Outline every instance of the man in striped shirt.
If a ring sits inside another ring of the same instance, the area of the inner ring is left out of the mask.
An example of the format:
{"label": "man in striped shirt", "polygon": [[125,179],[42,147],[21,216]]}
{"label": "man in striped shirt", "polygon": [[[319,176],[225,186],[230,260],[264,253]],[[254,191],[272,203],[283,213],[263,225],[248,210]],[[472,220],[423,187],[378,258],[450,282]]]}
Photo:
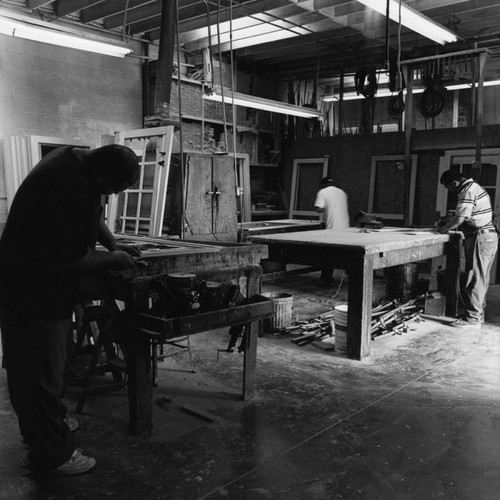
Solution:
{"label": "man in striped shirt", "polygon": [[457,194],[457,204],[455,212],[444,225],[438,227],[441,234],[457,228],[464,233],[464,250],[467,279],[465,291],[465,314],[451,324],[460,328],[480,328],[484,319],[485,299],[489,284],[490,271],[497,251],[498,243],[498,237],[492,221],[493,213],[490,197],[484,189],[470,178],[465,178],[460,172],[449,170],[442,174],[440,182],[449,192]]}

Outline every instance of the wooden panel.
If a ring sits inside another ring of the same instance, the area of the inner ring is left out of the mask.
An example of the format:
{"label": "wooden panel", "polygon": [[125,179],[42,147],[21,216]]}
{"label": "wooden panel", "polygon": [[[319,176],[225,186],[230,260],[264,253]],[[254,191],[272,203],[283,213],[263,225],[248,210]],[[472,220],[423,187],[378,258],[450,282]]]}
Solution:
{"label": "wooden panel", "polygon": [[220,191],[220,195],[215,194],[212,200],[212,209],[214,213],[214,224],[213,231],[216,236],[224,241],[237,241],[237,223],[236,196],[236,175],[234,167],[234,161],[232,157],[224,156],[220,157],[214,157],[213,164],[213,188],[214,192]]}
{"label": "wooden panel", "polygon": [[208,235],[212,234],[213,221],[212,218],[212,202],[211,195],[207,195],[212,189],[212,158],[207,155],[190,155],[187,161],[186,186],[185,219],[187,226],[184,237],[189,238],[196,235]]}
{"label": "wooden panel", "polygon": [[204,240],[237,242],[236,176],[232,157],[198,154],[190,154],[187,164],[186,185],[186,205],[185,209],[187,228],[184,237]]}

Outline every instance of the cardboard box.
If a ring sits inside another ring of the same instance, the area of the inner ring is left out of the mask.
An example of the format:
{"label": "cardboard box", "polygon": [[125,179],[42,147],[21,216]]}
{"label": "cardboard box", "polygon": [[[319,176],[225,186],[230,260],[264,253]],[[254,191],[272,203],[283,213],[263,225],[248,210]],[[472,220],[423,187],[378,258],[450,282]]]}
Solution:
{"label": "cardboard box", "polygon": [[446,297],[439,292],[434,292],[427,295],[425,302],[424,311],[425,314],[436,316],[445,316],[446,306]]}

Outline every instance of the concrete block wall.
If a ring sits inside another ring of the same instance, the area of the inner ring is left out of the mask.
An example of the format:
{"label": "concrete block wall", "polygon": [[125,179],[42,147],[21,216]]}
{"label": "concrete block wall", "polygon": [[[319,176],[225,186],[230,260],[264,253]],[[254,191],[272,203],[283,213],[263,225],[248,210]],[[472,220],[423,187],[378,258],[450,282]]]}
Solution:
{"label": "concrete block wall", "polygon": [[[106,56],[0,35],[0,138],[0,226],[4,223],[6,218],[5,169],[10,167],[4,164],[4,143],[10,136],[27,136],[31,135],[81,140],[93,146],[101,145],[101,136],[111,135],[120,130],[142,128],[142,59],[129,57],[123,59]],[[141,54],[141,45],[133,45],[134,51]]]}

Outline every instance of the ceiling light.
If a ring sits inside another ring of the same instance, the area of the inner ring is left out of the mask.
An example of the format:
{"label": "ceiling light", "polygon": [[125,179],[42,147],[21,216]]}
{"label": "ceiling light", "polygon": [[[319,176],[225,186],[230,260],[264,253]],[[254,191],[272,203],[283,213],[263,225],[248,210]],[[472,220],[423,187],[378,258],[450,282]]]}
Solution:
{"label": "ceiling light", "polygon": [[[415,32],[432,40],[442,45],[446,43],[456,42],[458,38],[456,34],[440,25],[416,10],[401,2],[401,24]],[[385,16],[387,8],[387,0],[357,0],[361,3]],[[399,23],[399,0],[389,0],[389,18],[398,23]]]}
{"label": "ceiling light", "polygon": [[[443,86],[450,91],[466,89],[472,89],[472,83],[461,83],[459,84],[447,84]],[[344,92],[343,101],[360,99],[364,99],[365,96],[354,91],[350,92]],[[337,94],[330,94],[322,97],[322,102],[334,102],[340,100],[340,96]],[[377,91],[375,97],[379,98],[382,97],[389,97],[397,94],[391,92],[387,89],[384,89]],[[484,87],[500,85],[500,80],[490,80],[483,83]],[[414,87],[411,93],[416,94],[423,93],[426,89],[422,87]],[[406,89],[402,92],[406,95]]]}
{"label": "ceiling light", "polygon": [[88,38],[74,36],[57,30],[52,27],[47,28],[32,24],[23,21],[19,21],[6,17],[0,17],[0,34],[8,35],[34,41],[56,45],[96,53],[118,57],[124,57],[132,52],[130,48],[103,42]]}
{"label": "ceiling light", "polygon": [[276,113],[285,114],[299,117],[310,118],[318,118],[324,114],[320,111],[315,109],[298,106],[279,101],[233,92],[228,89],[224,89],[224,98],[219,89],[203,94],[203,98],[208,100],[259,109]]}
{"label": "ceiling light", "polygon": [[[453,90],[470,89],[473,87],[472,83],[463,83],[461,84],[454,84],[446,85],[447,90]],[[492,80],[488,81],[484,81],[483,83],[483,87],[493,86],[497,86],[500,85],[500,80]],[[477,86],[477,83],[474,85]]]}
{"label": "ceiling light", "polygon": [[[365,96],[354,91],[350,92],[345,92],[342,100],[344,101],[361,99],[365,99]],[[398,94],[392,92],[388,89],[378,90],[375,97],[379,98],[386,97],[390,97]],[[339,101],[340,99],[339,95],[334,94],[332,95],[325,95],[322,99],[323,102]],[[414,94],[422,93],[425,89],[423,88],[414,88],[413,91]],[[406,90],[402,92],[406,95]]]}

